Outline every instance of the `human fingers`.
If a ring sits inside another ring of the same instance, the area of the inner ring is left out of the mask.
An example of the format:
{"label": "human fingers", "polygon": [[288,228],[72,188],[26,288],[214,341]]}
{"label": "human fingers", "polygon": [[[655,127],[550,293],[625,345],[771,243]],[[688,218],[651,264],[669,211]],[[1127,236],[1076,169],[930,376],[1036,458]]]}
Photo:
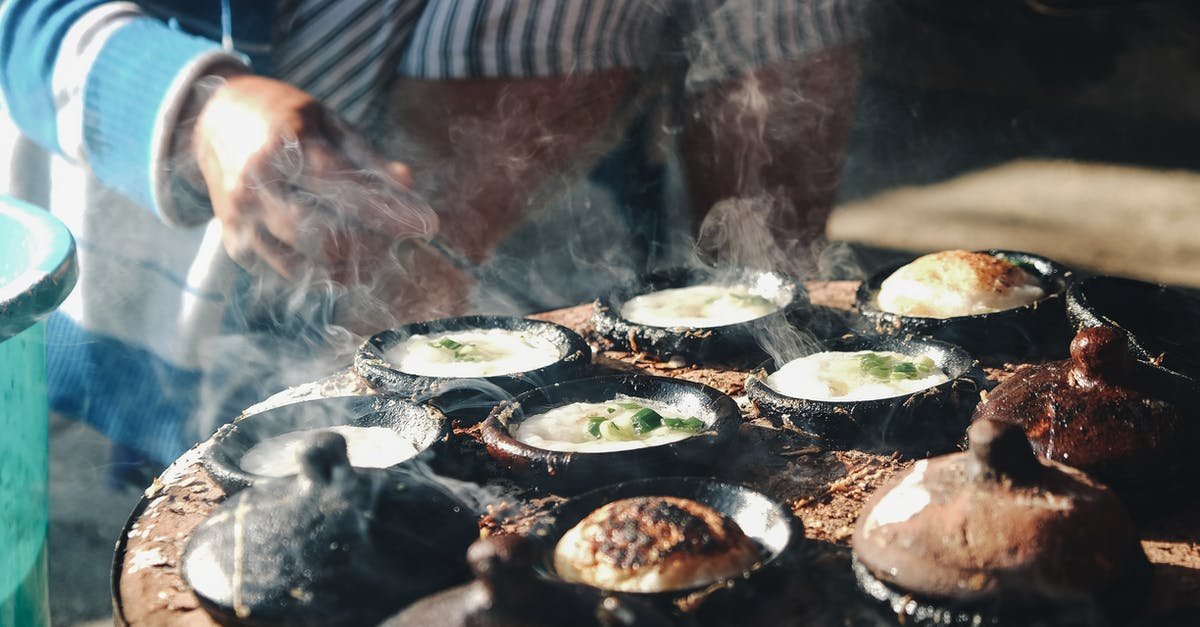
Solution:
{"label": "human fingers", "polygon": [[227,253],[233,261],[254,275],[261,275],[267,271],[273,271],[288,280],[295,280],[308,266],[304,257],[289,246],[272,235],[262,221],[250,220],[241,223],[222,223],[222,242]]}
{"label": "human fingers", "polygon": [[332,202],[313,192],[287,184],[277,193],[272,195],[264,205],[263,222],[272,235],[290,246],[317,266],[342,263],[364,252],[362,244],[369,232],[340,215],[337,202]]}
{"label": "human fingers", "polygon": [[386,159],[370,148],[362,138],[351,131],[345,131],[328,142],[314,142],[305,149],[306,165],[297,180],[297,185],[325,197],[327,204],[334,205],[347,220],[397,238],[428,238],[437,232],[439,224],[437,213],[421,196],[413,191],[411,172],[404,164]]}

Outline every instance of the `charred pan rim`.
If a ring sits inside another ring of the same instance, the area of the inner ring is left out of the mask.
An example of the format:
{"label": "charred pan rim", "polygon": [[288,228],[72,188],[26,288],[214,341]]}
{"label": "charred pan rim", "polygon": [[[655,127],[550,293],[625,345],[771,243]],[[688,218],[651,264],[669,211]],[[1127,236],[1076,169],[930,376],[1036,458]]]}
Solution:
{"label": "charred pan rim", "polygon": [[748,269],[735,270],[729,275],[745,281],[765,274],[776,277],[792,289],[792,299],[778,311],[747,322],[707,328],[661,327],[640,324],[622,318],[619,312],[626,301],[633,297],[655,291],[701,284],[711,279],[719,272],[712,269],[676,268],[646,275],[634,285],[616,291],[594,301],[593,325],[597,333],[612,342],[617,349],[632,352],[643,352],[664,359],[679,356],[694,362],[731,357],[748,350],[759,351],[754,335],[755,329],[782,319],[797,322],[810,303],[807,292],[797,279],[777,272]]}
{"label": "charred pan rim", "polygon": [[891,610],[905,624],[944,627],[1009,626],[1074,626],[1110,624],[1102,619],[1118,619],[1118,624],[1122,624],[1140,610],[1150,587],[1151,566],[1146,560],[1140,561],[1118,582],[1106,590],[1096,593],[1089,602],[1062,606],[1050,606],[1035,609],[1017,608],[1007,611],[1002,608],[973,605],[950,606],[947,602],[922,598],[907,594],[874,576],[866,566],[853,554],[852,567],[859,590],[867,596]]}
{"label": "charred pan rim", "polygon": [[[546,384],[576,378],[584,374],[591,361],[591,351],[584,339],[568,328],[549,322],[513,316],[480,316],[476,315],[420,322],[383,331],[366,340],[356,352],[353,368],[373,389],[406,396],[418,402],[430,401],[450,414],[456,405],[470,404],[469,399],[486,396],[491,401],[502,400],[480,390],[462,386],[463,382],[483,380],[500,388],[508,395],[515,395]],[[497,329],[520,332],[528,332],[548,340],[560,350],[560,360],[533,371],[477,378],[430,377],[401,372],[385,358],[386,352],[411,335],[463,331],[473,329]]]}
{"label": "charred pan rim", "polygon": [[1068,284],[1073,280],[1073,272],[1065,266],[1047,258],[1025,252],[1001,250],[984,250],[979,252],[995,256],[1016,264],[1039,280],[1046,294],[1039,300],[1023,306],[991,313],[945,318],[906,316],[882,311],[875,304],[882,282],[905,264],[894,264],[876,273],[860,285],[856,293],[857,310],[876,334],[915,334],[926,335],[961,346],[981,357],[1011,353],[1018,356],[1062,351],[1063,347],[1053,345],[1059,333],[1066,331],[1064,297]]}
{"label": "charred pan rim", "polygon": [[[661,477],[637,480],[601,487],[570,499],[559,506],[551,517],[546,517],[532,532],[538,543],[540,554],[536,562],[539,575],[554,581],[562,582],[553,566],[554,549],[564,534],[598,508],[617,500],[641,496],[669,496],[689,499],[709,507],[733,520],[749,538],[756,542],[766,557],[739,576],[716,580],[712,583],[674,591],[647,593],[606,591],[607,593],[641,599],[675,609],[674,601],[714,588],[748,593],[762,579],[783,568],[794,555],[804,536],[802,523],[781,503],[749,487],[702,477]],[[567,584],[590,590],[597,589],[585,584]]]}
{"label": "charred pan rim", "polygon": [[1138,359],[1157,369],[1185,380],[1194,386],[1200,385],[1196,372],[1184,372],[1154,363],[1156,359],[1168,350],[1163,344],[1171,338],[1159,340],[1139,334],[1129,327],[1155,326],[1153,319],[1145,320],[1141,318],[1143,312],[1153,313],[1156,309],[1165,308],[1174,311],[1172,323],[1184,328],[1200,329],[1200,317],[1192,317],[1187,321],[1181,309],[1200,306],[1200,297],[1159,284],[1121,277],[1099,275],[1085,278],[1072,282],[1066,293],[1066,311],[1075,331],[1090,327],[1104,326],[1118,329],[1125,333],[1131,353]]}
{"label": "charred pan rim", "polygon": [[[720,454],[735,438],[741,423],[741,414],[735,402],[728,396],[713,388],[697,383],[672,378],[637,375],[618,375],[580,379],[539,388],[499,404],[482,424],[481,437],[490,455],[517,478],[560,493],[576,493],[606,484],[649,476],[703,473],[717,463]],[[509,433],[509,425],[554,408],[576,402],[606,402],[618,394],[644,398],[675,406],[684,400],[698,404],[711,420],[709,428],[684,440],[640,449],[605,452],[567,452],[542,449],[518,441]]]}
{"label": "charred pan rim", "polygon": [[[417,455],[390,468],[402,468],[413,463],[427,462],[435,456],[438,443],[447,437],[449,423],[437,408],[414,404],[408,400],[392,396],[317,398],[286,405],[248,416],[219,428],[206,445],[200,460],[210,477],[230,495],[254,484],[272,478],[247,472],[240,467],[241,457],[254,445],[266,439],[298,430],[343,425],[367,427],[376,426],[387,427],[413,441],[419,451]],[[323,416],[341,416],[336,422],[322,422],[314,415],[304,413],[304,407],[319,408]]]}
{"label": "charred pan rim", "polygon": [[[845,351],[871,350],[895,352],[913,356],[930,354],[937,365],[949,374],[950,380],[936,386],[906,395],[874,400],[854,402],[819,401],[786,396],[769,387],[763,379],[774,366],[770,360],[747,379],[746,388],[748,397],[772,424],[817,436],[830,447],[848,446],[925,455],[952,450],[968,424],[980,391],[989,384],[977,361],[962,347],[930,338],[915,336],[849,336],[823,342],[824,350]],[[892,424],[904,427],[897,432],[885,432],[890,417]]]}
{"label": "charred pan rim", "polygon": [[143,493],[127,518],[116,543],[110,570],[110,595],[114,626],[119,627],[128,627],[129,623],[125,615],[120,583],[124,567],[124,562],[128,547],[128,541],[136,523],[150,503],[150,499]]}

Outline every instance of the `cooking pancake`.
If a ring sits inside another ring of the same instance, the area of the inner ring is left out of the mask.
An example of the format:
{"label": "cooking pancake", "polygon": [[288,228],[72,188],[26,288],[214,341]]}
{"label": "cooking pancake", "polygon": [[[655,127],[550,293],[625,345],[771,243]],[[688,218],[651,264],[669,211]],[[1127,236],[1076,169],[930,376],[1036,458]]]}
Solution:
{"label": "cooking pancake", "polygon": [[533,371],[550,365],[562,358],[561,350],[546,339],[525,331],[480,328],[436,334],[411,336],[388,351],[386,357],[402,372],[423,376],[461,378],[486,377]]}
{"label": "cooking pancake", "polygon": [[637,296],[629,300],[622,308],[621,315],[629,321],[650,326],[704,328],[735,324],[764,317],[780,309],[780,305],[742,285],[727,286],[711,284],[704,284],[685,287],[666,289]]}
{"label": "cooking pancake", "polygon": [[734,522],[711,508],[687,499],[663,496],[630,498],[610,503],[591,513],[562,537],[555,548],[554,565],[560,576],[567,581],[578,582],[609,590],[648,593],[686,589],[740,574],[753,566],[762,556],[760,549]]}
{"label": "cooking pancake", "polygon": [[552,451],[611,452],[643,448],[676,442],[692,436],[710,427],[705,421],[695,416],[685,415],[667,404],[648,399],[617,394],[613,400],[601,403],[579,402],[554,408],[546,412],[527,417],[519,423],[510,426],[510,433],[518,441],[536,447]]}
{"label": "cooking pancake", "polygon": [[891,351],[865,351],[823,351],[790,361],[766,378],[765,383],[779,393],[790,397],[829,402],[854,402],[890,398],[910,394],[942,384],[951,378],[928,356],[912,356]]}
{"label": "cooking pancake", "polygon": [[878,307],[883,311],[907,316],[943,318],[983,314],[1015,308],[1032,303],[1046,294],[1037,279],[1013,263],[991,254],[953,250],[925,255],[900,268],[882,282],[877,299]]}

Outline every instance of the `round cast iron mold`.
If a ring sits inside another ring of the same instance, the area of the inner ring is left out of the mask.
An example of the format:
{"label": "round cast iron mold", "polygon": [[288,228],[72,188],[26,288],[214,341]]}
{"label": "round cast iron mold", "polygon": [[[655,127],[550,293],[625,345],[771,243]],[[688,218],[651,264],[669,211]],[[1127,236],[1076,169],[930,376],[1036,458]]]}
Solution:
{"label": "round cast iron mold", "polygon": [[221,427],[204,446],[200,461],[211,478],[230,495],[258,482],[273,478],[247,472],[240,467],[241,458],[252,447],[265,439],[300,430],[346,425],[365,427],[386,427],[411,440],[418,451],[417,455],[392,467],[397,468],[430,462],[448,449],[440,445],[447,440],[448,421],[436,408],[415,404],[405,399],[392,396],[352,396],[315,399],[293,403],[250,415]]}
{"label": "round cast iron mold", "polygon": [[1068,317],[1076,330],[1096,326],[1114,327],[1125,332],[1132,355],[1139,360],[1190,380],[1194,385],[1200,383],[1200,296],[1158,284],[1114,276],[1093,276],[1075,281],[1067,290],[1066,305]]}
{"label": "round cast iron mold", "polygon": [[[740,357],[747,353],[762,354],[756,337],[779,325],[806,326],[810,305],[807,292],[797,279],[777,272],[750,269],[676,268],[648,274],[633,285],[615,291],[596,300],[594,304],[593,325],[597,333],[610,341],[618,350],[646,353],[664,360],[679,356],[694,363]],[[758,280],[770,280],[780,286],[775,304],[779,307],[776,311],[753,320],[720,326],[699,328],[681,327],[659,327],[632,322],[621,316],[621,307],[633,297],[661,290],[711,283],[737,285],[751,285]]]}
{"label": "round cast iron mold", "polygon": [[[382,331],[365,341],[356,351],[353,368],[373,389],[405,396],[415,401],[432,403],[448,416],[464,423],[474,423],[482,420],[497,402],[540,386],[584,376],[591,361],[591,349],[578,334],[563,326],[549,322],[513,316],[493,316],[475,315],[414,323]],[[410,336],[489,329],[497,329],[529,333],[548,341],[560,349],[560,358],[554,363],[532,371],[475,378],[463,377],[431,377],[403,372],[387,360],[386,352]]]}
{"label": "round cast iron mold", "polygon": [[578,627],[612,627],[616,625],[636,625],[640,627],[667,627],[676,624],[660,609],[634,599],[616,597],[602,591],[553,580],[539,574],[536,561],[540,556],[540,543],[532,537],[522,534],[492,534],[476,540],[467,550],[467,561],[475,575],[475,580],[467,584],[448,589],[417,601],[377,627],[462,627],[486,625],[490,627],[557,627],[563,625]]}
{"label": "round cast iron mold", "polygon": [[[678,590],[649,593],[605,591],[613,595],[637,599],[676,613],[680,612],[677,601],[687,598],[701,624],[735,624],[748,603],[769,603],[773,594],[782,594],[781,583],[787,572],[796,568],[804,535],[802,523],[783,504],[760,492],[745,486],[704,477],[654,477],[604,486],[571,498],[558,506],[553,513],[535,526],[531,535],[539,541],[541,557],[535,562],[543,577],[562,582],[553,565],[553,551],[563,535],[597,509],[614,501],[641,496],[667,496],[688,499],[709,507],[734,521],[746,535],[759,546],[765,558],[740,575],[716,580],[706,584]],[[586,584],[570,583],[574,587],[598,590]]]}
{"label": "round cast iron mold", "polygon": [[[481,436],[489,454],[516,478],[557,493],[574,493],[619,481],[663,475],[684,475],[705,473],[719,461],[720,454],[734,439],[741,423],[741,414],[735,402],[720,391],[701,384],[672,378],[636,375],[617,375],[574,380],[536,389],[499,404],[482,424]],[[709,425],[705,430],[683,440],[644,448],[606,452],[568,452],[543,449],[516,440],[510,433],[510,425],[519,423],[527,416],[541,414],[554,408],[577,402],[608,402],[618,395],[648,399],[681,409],[684,414],[699,417]]]}
{"label": "round cast iron mold", "polygon": [[891,351],[914,357],[928,356],[949,376],[950,380],[918,392],[887,398],[863,401],[826,401],[797,398],[781,394],[766,384],[764,380],[773,363],[769,361],[747,379],[746,393],[762,415],[776,426],[792,429],[812,437],[827,448],[856,448],[883,452],[898,451],[906,455],[922,457],[955,449],[962,438],[982,389],[988,384],[976,360],[961,347],[929,338],[914,336],[849,336],[825,341],[821,350],[834,351]]}
{"label": "round cast iron mold", "polygon": [[1001,250],[979,251],[1014,263],[1033,276],[1041,283],[1045,295],[1033,303],[996,312],[946,318],[908,316],[881,311],[877,305],[877,296],[883,281],[905,264],[896,264],[877,272],[859,286],[856,297],[858,311],[871,332],[884,335],[925,335],[961,346],[987,363],[1000,363],[1007,359],[1025,359],[1039,357],[1062,357],[1070,337],[1065,312],[1064,295],[1073,275],[1072,271],[1054,260],[1024,252]]}

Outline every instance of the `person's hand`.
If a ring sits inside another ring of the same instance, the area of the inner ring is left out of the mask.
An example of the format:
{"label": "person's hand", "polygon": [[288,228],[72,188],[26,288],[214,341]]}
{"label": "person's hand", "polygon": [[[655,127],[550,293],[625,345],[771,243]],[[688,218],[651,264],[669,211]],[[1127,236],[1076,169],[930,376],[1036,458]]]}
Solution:
{"label": "person's hand", "polygon": [[395,257],[391,252],[398,242],[429,237],[438,229],[437,215],[412,190],[408,167],[379,155],[368,142],[310,95],[281,81],[245,74],[229,75],[203,102],[191,134],[189,143],[223,232],[223,244],[234,261],[260,275],[268,268],[291,280],[314,275],[352,286],[377,281],[373,273],[389,271],[381,261]]}

